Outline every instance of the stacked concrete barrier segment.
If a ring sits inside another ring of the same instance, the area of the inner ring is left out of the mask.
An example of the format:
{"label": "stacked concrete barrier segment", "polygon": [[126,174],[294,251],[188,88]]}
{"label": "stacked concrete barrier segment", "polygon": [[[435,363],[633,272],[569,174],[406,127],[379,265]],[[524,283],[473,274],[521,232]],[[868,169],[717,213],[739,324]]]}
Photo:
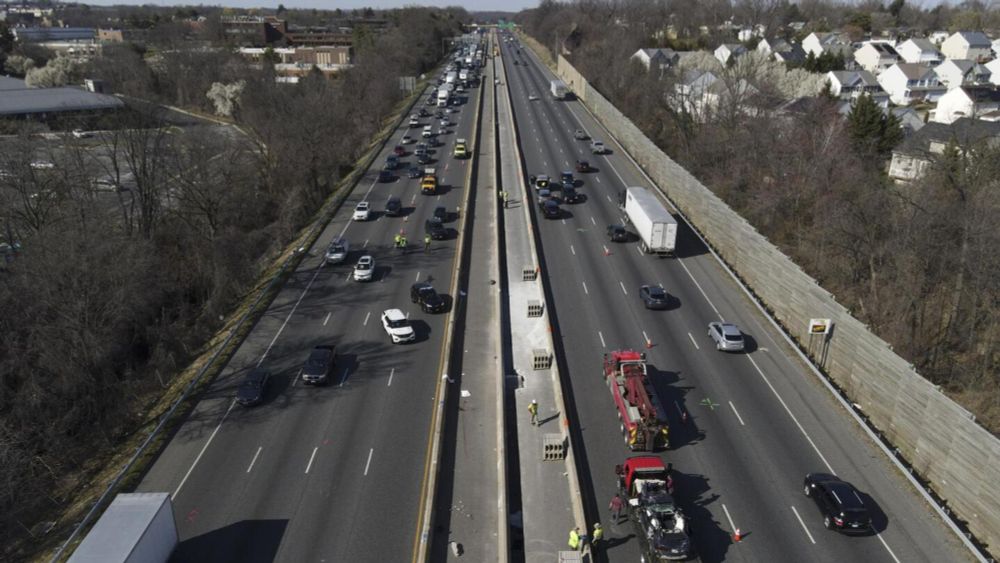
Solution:
{"label": "stacked concrete barrier segment", "polygon": [[[692,175],[666,155],[591,85],[562,55],[554,67],[590,112],[604,125],[748,289],[800,348],[809,352],[811,334],[808,326],[810,318],[831,318],[834,332],[816,348],[823,351],[809,354],[811,360],[837,387],[856,416],[868,423],[883,450],[895,456],[907,473],[924,481],[933,496],[947,507],[935,506],[944,516],[958,519],[979,542],[987,546],[1000,541],[1000,492],[994,485],[1000,477],[1000,441],[975,422],[973,415],[942,393],[845,308],[804,271]],[[538,42],[526,42],[537,50]],[[957,528],[968,542],[968,535]]]}

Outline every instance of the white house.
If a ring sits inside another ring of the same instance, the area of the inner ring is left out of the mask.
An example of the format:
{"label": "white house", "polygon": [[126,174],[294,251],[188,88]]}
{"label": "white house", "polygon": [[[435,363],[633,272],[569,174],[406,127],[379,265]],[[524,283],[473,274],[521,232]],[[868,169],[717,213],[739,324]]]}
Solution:
{"label": "white house", "polygon": [[989,81],[994,84],[1000,84],[1000,57],[983,65],[990,73]]}
{"label": "white house", "polygon": [[993,52],[993,56],[996,58],[1000,58],[1000,38],[993,40],[991,44],[991,48]]}
{"label": "white house", "polygon": [[861,68],[871,73],[878,74],[900,61],[899,55],[896,51],[890,44],[882,42],[866,42],[854,52],[854,59]]}
{"label": "white house", "polygon": [[972,84],[983,84],[989,82],[990,74],[990,70],[983,65],[972,60],[964,59],[948,59],[934,68],[940,82],[948,88],[949,90],[963,85]]}
{"label": "white house", "polygon": [[756,47],[756,51],[764,55],[768,56],[776,52],[781,52],[791,50],[791,45],[783,39],[779,38],[770,38],[772,39],[763,38],[758,43]]}
{"label": "white house", "polygon": [[889,95],[892,102],[898,105],[907,105],[915,101],[924,100],[931,102],[937,101],[947,90],[939,81],[931,66],[908,63],[898,63],[881,73],[878,77],[878,82]]}
{"label": "white house", "polygon": [[914,38],[908,40],[901,44],[896,46],[896,50],[904,62],[914,64],[926,64],[932,66],[939,64],[944,58],[938,49],[927,39],[921,38]]}
{"label": "white house", "polygon": [[845,34],[834,32],[813,32],[802,41],[802,48],[806,54],[811,54],[817,58],[821,55],[829,52],[843,56],[848,57],[853,50],[850,40]]}
{"label": "white house", "polygon": [[1000,142],[1000,124],[965,118],[961,118],[950,124],[936,123],[929,123],[909,137],[894,150],[888,175],[899,183],[903,183],[917,179],[923,176],[936,158],[941,155],[949,144],[954,143],[962,150],[973,150],[984,144],[995,144]]}
{"label": "white house", "polygon": [[851,101],[864,94],[869,94],[877,104],[884,108],[889,106],[889,95],[885,92],[871,72],[864,70],[857,71],[830,71],[825,75],[830,85],[830,92],[844,101]]}
{"label": "white house", "polygon": [[680,57],[676,51],[668,48],[653,48],[649,49],[640,49],[629,58],[638,60],[648,69],[661,70],[665,70],[676,64]]}
{"label": "white house", "polygon": [[964,117],[987,121],[1000,121],[1000,87],[993,85],[987,86],[964,86],[953,89],[941,97],[938,101],[937,107],[931,120],[940,123],[951,123]]}
{"label": "white house", "polygon": [[714,52],[714,56],[720,63],[724,65],[744,54],[747,53],[747,49],[741,44],[735,43],[724,43],[717,48]]}
{"label": "white house", "polygon": [[967,59],[974,60],[989,59],[992,55],[992,45],[988,37],[981,32],[965,31],[960,31],[953,34],[941,44],[941,52],[946,58],[957,59]]}

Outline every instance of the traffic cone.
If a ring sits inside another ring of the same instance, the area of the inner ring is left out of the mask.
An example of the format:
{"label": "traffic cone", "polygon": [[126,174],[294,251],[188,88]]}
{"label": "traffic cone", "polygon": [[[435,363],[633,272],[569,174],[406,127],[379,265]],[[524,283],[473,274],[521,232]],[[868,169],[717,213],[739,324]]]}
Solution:
{"label": "traffic cone", "polygon": [[645,345],[645,346],[647,349],[651,349],[653,346],[653,344],[651,340],[647,339]]}
{"label": "traffic cone", "polygon": [[741,541],[742,537],[741,533],[739,529],[740,528],[736,528],[733,534],[733,541],[737,543]]}
{"label": "traffic cone", "polygon": [[606,247],[605,246],[603,255],[605,256],[609,256],[611,255],[611,251]]}

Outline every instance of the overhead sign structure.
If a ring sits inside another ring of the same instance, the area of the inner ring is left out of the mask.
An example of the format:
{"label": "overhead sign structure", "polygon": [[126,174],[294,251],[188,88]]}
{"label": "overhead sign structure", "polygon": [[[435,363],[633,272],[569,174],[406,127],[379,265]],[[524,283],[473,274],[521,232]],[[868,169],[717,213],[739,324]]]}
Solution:
{"label": "overhead sign structure", "polygon": [[809,324],[809,333],[812,335],[828,334],[832,327],[832,323],[831,319],[810,319]]}

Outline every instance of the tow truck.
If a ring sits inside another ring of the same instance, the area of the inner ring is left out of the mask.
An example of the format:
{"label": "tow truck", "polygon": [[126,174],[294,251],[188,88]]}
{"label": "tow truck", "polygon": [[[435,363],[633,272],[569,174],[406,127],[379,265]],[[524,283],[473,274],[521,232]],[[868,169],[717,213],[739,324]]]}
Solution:
{"label": "tow truck", "polygon": [[437,187],[436,168],[424,168],[424,175],[421,181],[421,193],[427,195],[435,195]]}
{"label": "tow truck", "polygon": [[689,558],[692,553],[689,520],[677,506],[671,493],[669,470],[658,456],[638,455],[627,458],[623,464],[616,466],[619,494],[627,499],[629,519],[634,523],[643,561],[681,560]]}
{"label": "tow truck", "polygon": [[620,427],[630,451],[652,451],[669,448],[669,428],[664,411],[648,378],[645,354],[632,350],[618,350],[604,356],[604,376],[618,411],[618,415],[621,422]]}

